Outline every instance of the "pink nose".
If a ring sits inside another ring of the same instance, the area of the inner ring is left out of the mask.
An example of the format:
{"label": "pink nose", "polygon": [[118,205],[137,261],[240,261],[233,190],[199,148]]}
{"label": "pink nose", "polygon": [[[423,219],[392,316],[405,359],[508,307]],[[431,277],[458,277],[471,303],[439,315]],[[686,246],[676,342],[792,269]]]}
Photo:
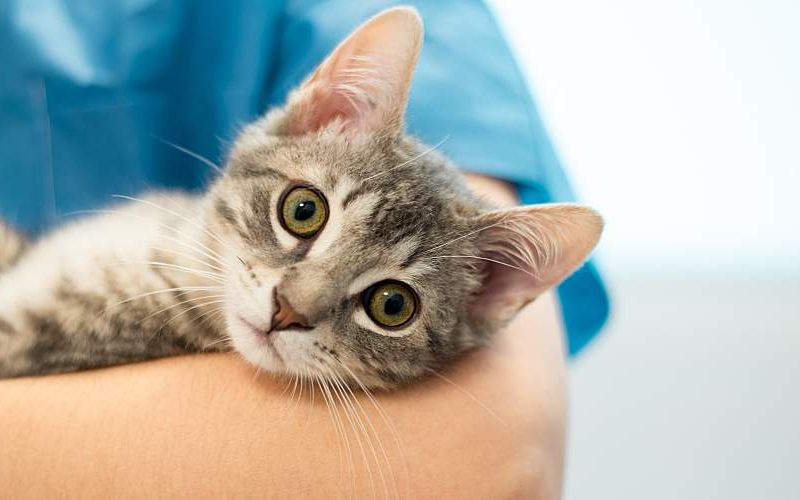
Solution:
{"label": "pink nose", "polygon": [[284,330],[291,328],[302,329],[308,329],[312,328],[308,324],[308,320],[302,315],[296,311],[286,298],[276,291],[275,294],[275,302],[276,310],[271,320],[270,332]]}

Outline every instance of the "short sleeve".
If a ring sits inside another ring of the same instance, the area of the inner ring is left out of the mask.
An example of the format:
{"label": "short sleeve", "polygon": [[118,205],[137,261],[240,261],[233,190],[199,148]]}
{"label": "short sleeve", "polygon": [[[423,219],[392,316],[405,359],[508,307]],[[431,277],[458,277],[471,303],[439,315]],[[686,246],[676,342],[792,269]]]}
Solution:
{"label": "short sleeve", "polygon": [[[441,149],[463,169],[505,179],[514,183],[524,204],[574,200],[574,196],[564,172],[536,110],[531,93],[491,13],[483,2],[475,0],[407,1],[419,10],[426,24],[425,43],[415,75],[408,111],[408,130],[431,145],[443,141]],[[283,21],[278,60],[268,98],[269,105],[282,103],[288,92],[330,52],[340,40],[365,19],[399,2],[383,1],[298,1],[289,2]],[[594,263],[590,261],[557,288],[566,326],[570,354],[577,353],[600,331],[608,316],[609,304],[607,293]]]}

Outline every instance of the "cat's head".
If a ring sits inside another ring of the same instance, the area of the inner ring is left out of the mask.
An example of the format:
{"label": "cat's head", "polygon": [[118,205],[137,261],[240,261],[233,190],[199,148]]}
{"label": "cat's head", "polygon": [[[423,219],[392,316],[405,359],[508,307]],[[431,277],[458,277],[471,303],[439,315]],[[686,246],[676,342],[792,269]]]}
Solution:
{"label": "cat's head", "polygon": [[341,379],[374,387],[392,387],[413,379],[470,348],[479,345],[514,316],[520,308],[563,279],[583,262],[599,238],[603,221],[591,209],[566,204],[494,209],[470,194],[462,178],[442,156],[404,135],[403,118],[411,79],[422,41],[422,24],[414,9],[396,7],[369,20],[345,40],[288,99],[288,103],[245,129],[234,146],[224,174],[211,190],[209,201],[213,229],[222,236],[226,258],[226,322],[235,348],[249,361],[269,371]]}

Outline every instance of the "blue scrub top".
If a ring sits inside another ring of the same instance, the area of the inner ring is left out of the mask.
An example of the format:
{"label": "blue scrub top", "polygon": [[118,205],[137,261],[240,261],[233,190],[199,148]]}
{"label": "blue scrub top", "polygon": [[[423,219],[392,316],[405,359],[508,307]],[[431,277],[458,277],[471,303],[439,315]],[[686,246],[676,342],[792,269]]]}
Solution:
{"label": "blue scrub top", "polygon": [[[425,42],[412,88],[408,118],[409,132],[432,144],[448,138],[440,148],[464,169],[514,181],[524,203],[573,200],[573,195],[534,106],[530,92],[488,8],[479,0],[439,0],[394,2],[386,0],[104,0],[100,1],[48,0],[33,2],[18,0],[0,4],[0,218],[35,234],[56,224],[68,213],[109,204],[112,194],[132,194],[156,187],[200,190],[214,174],[208,168],[164,143],[168,141],[219,161],[239,129],[271,106],[281,104],[287,95],[355,26],[386,7],[402,3],[416,5],[426,24]],[[558,287],[571,353],[577,352],[600,330],[608,315],[608,298],[594,265],[589,263]]]}

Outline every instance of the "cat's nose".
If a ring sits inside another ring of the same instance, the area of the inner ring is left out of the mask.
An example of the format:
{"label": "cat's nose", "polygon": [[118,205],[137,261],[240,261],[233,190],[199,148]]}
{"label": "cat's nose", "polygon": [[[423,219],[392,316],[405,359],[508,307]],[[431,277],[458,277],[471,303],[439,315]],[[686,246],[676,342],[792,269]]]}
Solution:
{"label": "cat's nose", "polygon": [[270,332],[284,330],[292,328],[297,329],[308,329],[312,328],[308,323],[308,321],[302,314],[298,313],[287,299],[275,289],[275,307],[276,309],[271,321]]}

